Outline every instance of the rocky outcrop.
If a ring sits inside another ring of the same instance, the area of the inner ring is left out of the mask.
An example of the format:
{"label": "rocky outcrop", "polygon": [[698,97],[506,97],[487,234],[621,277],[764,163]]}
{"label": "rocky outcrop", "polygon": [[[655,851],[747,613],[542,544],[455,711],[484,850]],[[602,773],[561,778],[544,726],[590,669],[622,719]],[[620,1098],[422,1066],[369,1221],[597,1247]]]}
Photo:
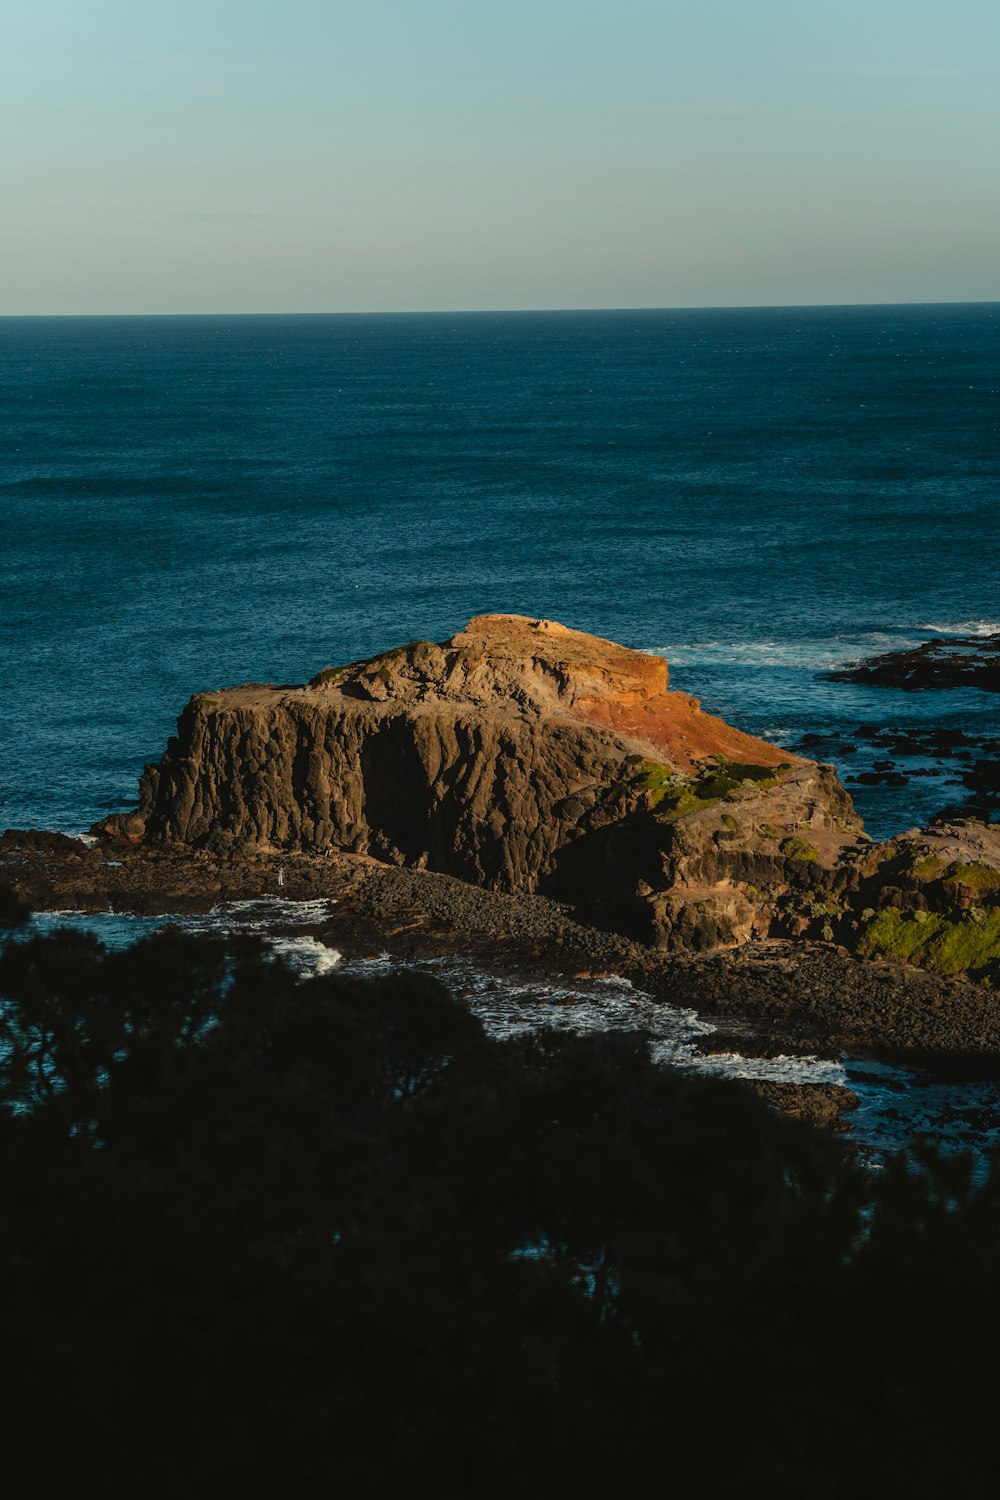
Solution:
{"label": "rocky outcrop", "polygon": [[946,975],[965,975],[995,988],[1000,982],[1000,825],[986,825],[973,817],[959,821],[942,820],[924,829],[910,831],[854,856],[858,877],[853,900],[853,945],[862,955],[913,964]]}
{"label": "rocky outcrop", "polygon": [[484,887],[540,892],[571,903],[587,918],[669,948],[713,947],[778,923],[788,894],[829,888],[842,851],[861,830],[850,801],[831,768],[796,757],[702,712],[698,700],[669,689],[666,662],[545,620],[496,614],[478,617],[447,643],[417,642],[366,661],[325,669],[303,687],[251,685],[193,697],[161,762],[143,773],[138,811],[105,820],[95,832],[219,852],[344,850],[396,864],[447,872]]}
{"label": "rocky outcrop", "polygon": [[831,680],[855,682],[868,685],[895,687],[910,691],[922,689],[946,689],[972,687],[984,691],[1000,692],[1000,631],[983,636],[936,639],[915,647],[884,653],[827,674]]}

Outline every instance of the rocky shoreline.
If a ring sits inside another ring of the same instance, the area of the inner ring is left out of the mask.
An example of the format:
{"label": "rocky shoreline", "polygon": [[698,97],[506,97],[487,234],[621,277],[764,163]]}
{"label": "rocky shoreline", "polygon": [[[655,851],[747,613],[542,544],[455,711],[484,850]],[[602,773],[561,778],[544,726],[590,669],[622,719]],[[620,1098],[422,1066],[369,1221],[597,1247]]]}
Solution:
{"label": "rocky shoreline", "polygon": [[755,1050],[833,1052],[844,1048],[863,1049],[887,1058],[956,1058],[987,1070],[1000,1069],[1000,995],[966,980],[947,978],[911,966],[859,957],[834,944],[803,939],[768,940],[702,954],[671,954],[577,920],[568,906],[540,895],[483,890],[449,875],[389,866],[362,855],[261,854],[220,856],[176,847],[153,848],[110,838],[89,843],[56,833],[9,831],[0,837],[0,875],[33,910],[195,916],[227,903],[275,900],[332,903],[319,922],[307,909],[297,932],[318,938],[351,959],[387,953],[403,961],[463,954],[497,970],[547,976],[623,975],[659,999],[715,1017],[743,1018],[753,1023]]}
{"label": "rocky shoreline", "polygon": [[930,640],[915,647],[886,652],[857,663],[828,673],[829,680],[900,688],[907,691],[926,690],[945,690],[962,687],[972,687],[981,691],[1000,692],[1000,632],[983,635]]}
{"label": "rocky shoreline", "polygon": [[[288,934],[288,903],[304,903],[290,929],[356,960],[387,954],[403,962],[462,956],[490,971],[541,980],[623,976],[650,997],[728,1023],[705,1047],[761,1056],[868,1054],[1000,1073],[1000,828],[957,815],[876,845],[869,839],[833,766],[780,750],[704,713],[697,700],[669,688],[666,662],[551,622],[512,615],[478,616],[448,642],[411,642],[372,659],[324,669],[298,688],[250,684],[193,697],[160,761],[142,774],[138,809],[100,820],[87,841],[39,831],[9,831],[0,838],[0,880],[32,910],[191,917],[241,903],[282,902],[282,931]],[[757,1086],[777,1106],[829,1124],[852,1100],[844,1088],[769,1083]]]}
{"label": "rocky shoreline", "polygon": [[[941,793],[936,816],[972,816],[990,823],[1000,814],[1000,740],[994,719],[992,726],[973,733],[958,700],[953,724],[918,727],[909,722],[864,723],[849,732],[832,737],[814,733],[803,735],[796,748],[803,754],[832,756],[842,763],[864,747],[868,769],[846,773],[847,787],[905,787],[915,778],[927,778]],[[1000,633],[981,635],[930,640],[915,647],[890,651],[823,674],[825,680],[913,692],[1000,692]]]}

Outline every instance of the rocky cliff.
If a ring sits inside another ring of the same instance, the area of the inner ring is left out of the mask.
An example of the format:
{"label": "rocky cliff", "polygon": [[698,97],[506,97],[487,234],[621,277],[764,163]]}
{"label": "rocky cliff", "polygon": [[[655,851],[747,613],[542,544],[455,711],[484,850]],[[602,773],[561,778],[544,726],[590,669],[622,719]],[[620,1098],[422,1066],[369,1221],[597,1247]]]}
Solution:
{"label": "rocky cliff", "polygon": [[701,711],[697,700],[669,688],[666,661],[549,622],[511,615],[486,615],[445,643],[416,642],[363,662],[325,669],[301,688],[248,685],[193,697],[161,762],[143,773],[138,811],[98,824],[101,833],[227,852],[347,850],[392,863],[443,871],[491,888],[542,892],[570,902],[592,919],[667,947],[710,947],[779,921],[790,894],[806,910],[814,892],[831,888],[842,849],[857,838],[861,826],[832,769],[788,754]]}

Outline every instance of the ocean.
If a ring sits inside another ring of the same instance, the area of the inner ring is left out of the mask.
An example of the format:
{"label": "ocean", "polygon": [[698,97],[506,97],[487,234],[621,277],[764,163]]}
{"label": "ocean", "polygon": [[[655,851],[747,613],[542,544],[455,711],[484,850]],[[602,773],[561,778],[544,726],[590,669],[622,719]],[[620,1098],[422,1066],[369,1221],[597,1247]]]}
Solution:
{"label": "ocean", "polygon": [[[318,669],[416,638],[445,639],[477,611],[510,611],[546,617],[668,656],[673,682],[740,726],[793,748],[811,732],[814,753],[855,777],[886,751],[851,738],[856,728],[958,726],[979,739],[997,731],[996,699],[976,692],[908,694],[825,681],[823,669],[896,644],[999,625],[1000,304],[871,308],[439,315],[0,319],[2,670],[6,702],[0,730],[0,825],[82,830],[109,809],[132,805],[141,765],[159,755],[189,694],[246,680],[300,683]],[[965,795],[953,763],[926,764],[902,786],[849,784],[873,835],[899,832]]]}
{"label": "ocean", "polygon": [[[836,763],[874,836],[890,836],[967,797],[964,776],[1000,733],[995,695],[963,691],[909,694],[827,680],[830,667],[930,637],[1000,629],[1000,305],[824,309],[388,316],[0,319],[2,458],[0,825],[82,831],[108,810],[133,805],[142,764],[159,756],[190,693],[246,681],[303,682],[318,670],[416,638],[445,639],[476,612],[511,611],[554,619],[668,657],[672,682],[739,726]],[[949,1147],[1000,1140],[1000,1089],[860,1060],[696,1058],[703,1022],[613,984],[578,984],[538,1012],[525,988],[458,963],[445,974],[498,1036],[543,1017],[584,1029],[638,1027],[673,1064],[782,1080],[847,1082],[859,1096],[854,1138],[878,1151],[920,1133]],[[186,925],[261,930],[306,974],[339,963],[316,939],[280,935],[309,914],[225,910]],[[111,914],[38,916],[33,931],[74,921],[119,946],[160,922]],[[925,747],[941,729],[965,735],[950,751]]]}

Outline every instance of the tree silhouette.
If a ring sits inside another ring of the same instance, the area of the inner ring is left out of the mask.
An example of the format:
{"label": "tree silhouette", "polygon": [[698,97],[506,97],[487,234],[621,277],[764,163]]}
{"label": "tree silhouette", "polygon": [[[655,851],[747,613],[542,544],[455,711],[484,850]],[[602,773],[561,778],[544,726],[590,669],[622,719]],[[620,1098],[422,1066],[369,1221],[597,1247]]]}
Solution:
{"label": "tree silhouette", "polygon": [[169,929],[119,954],[76,932],[9,942],[0,957],[0,1164],[4,1183],[0,1267],[6,1292],[2,1391],[8,1471],[30,1471],[36,1492],[92,1486],[107,1495],[206,1496],[330,1492],[376,1495],[417,1484],[444,1496],[593,1494],[650,1485],[681,1495],[840,1495],[848,1485],[910,1495],[992,1493],[997,1375],[980,1357],[997,1339],[1000,1173],[974,1186],[967,1159],[896,1162],[873,1174],[833,1140],[771,1112],[743,1087],[656,1068],[637,1039],[543,1033],[499,1044],[434,980],[408,972],[366,982],[329,975],[301,981],[254,940],[196,938]]}

